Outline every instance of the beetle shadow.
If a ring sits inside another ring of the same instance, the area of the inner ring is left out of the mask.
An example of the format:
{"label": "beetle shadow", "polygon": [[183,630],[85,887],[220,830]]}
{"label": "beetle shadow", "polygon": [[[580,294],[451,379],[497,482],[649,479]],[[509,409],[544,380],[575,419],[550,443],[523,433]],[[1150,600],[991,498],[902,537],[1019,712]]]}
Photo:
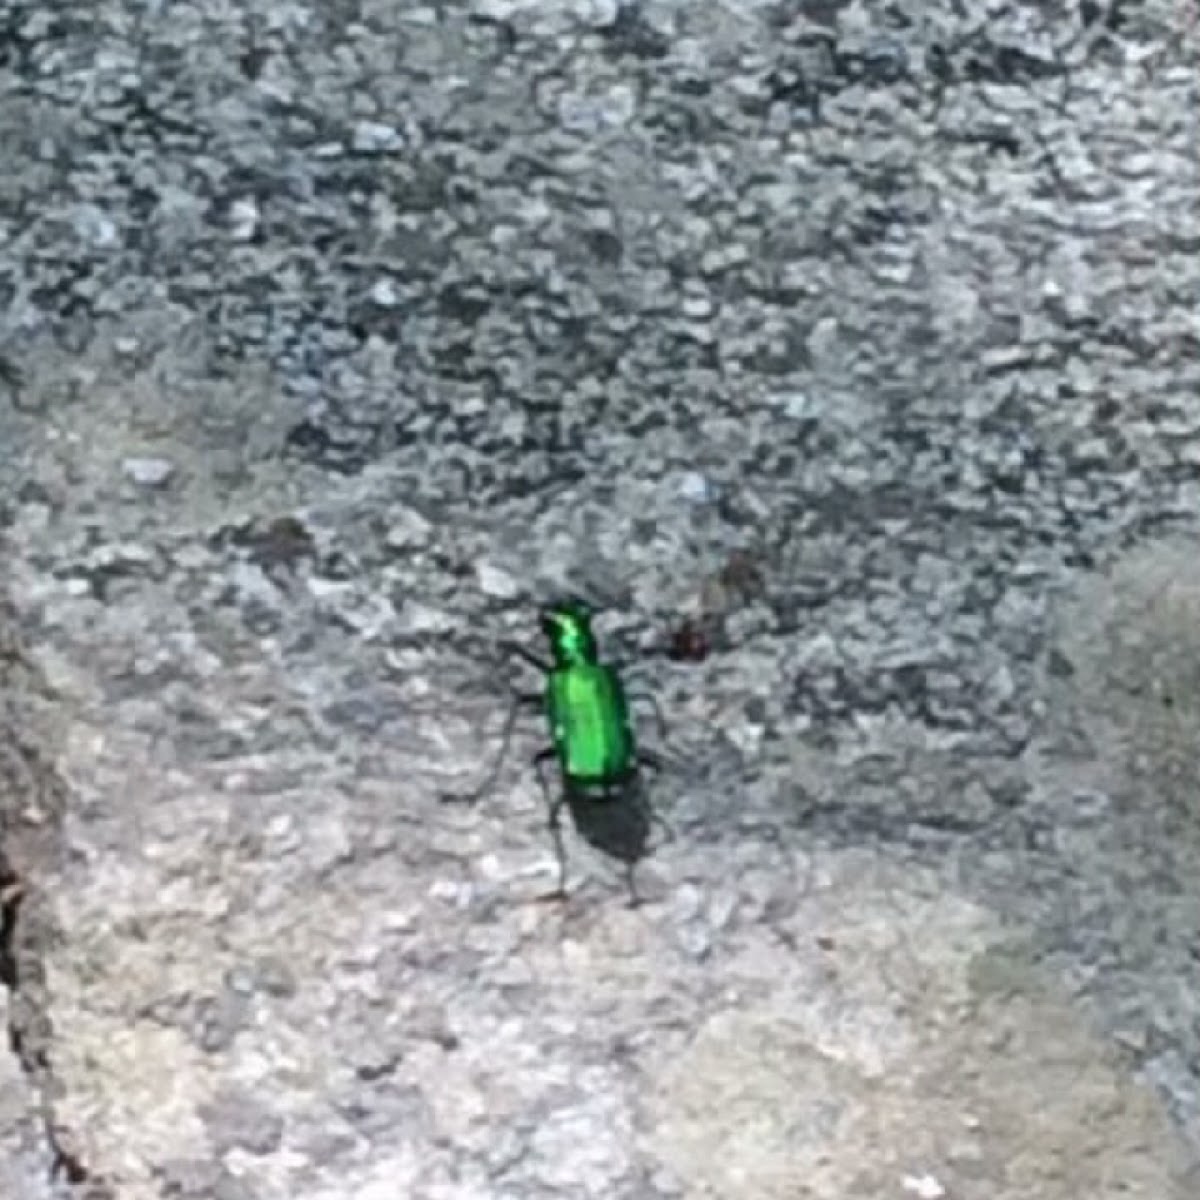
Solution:
{"label": "beetle shadow", "polygon": [[569,790],[563,797],[577,835],[592,849],[623,865],[626,883],[632,904],[640,904],[644,898],[637,887],[634,873],[637,866],[656,849],[653,833],[656,825],[661,826],[670,841],[675,835],[663,818],[656,812],[645,794],[641,780],[635,780],[626,784],[626,792],[616,795]]}
{"label": "beetle shadow", "polygon": [[571,792],[566,798],[566,806],[570,812],[574,827],[581,839],[594,849],[628,866],[634,866],[649,854],[653,820],[648,803],[640,795],[624,802],[601,796],[594,796]]}

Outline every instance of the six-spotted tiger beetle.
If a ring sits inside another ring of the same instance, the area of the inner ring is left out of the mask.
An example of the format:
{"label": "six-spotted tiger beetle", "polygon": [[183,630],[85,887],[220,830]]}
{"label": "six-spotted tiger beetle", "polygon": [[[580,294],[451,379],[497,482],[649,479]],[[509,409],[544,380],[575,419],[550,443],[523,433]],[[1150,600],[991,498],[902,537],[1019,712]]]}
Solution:
{"label": "six-spotted tiger beetle", "polygon": [[[532,760],[547,804],[549,826],[559,870],[558,888],[544,899],[566,898],[566,856],[560,824],[562,807],[568,808],[578,834],[593,847],[623,863],[631,906],[641,902],[634,878],[635,865],[648,853],[652,826],[658,824],[670,835],[669,827],[653,809],[645,793],[644,769],[659,773],[663,766],[656,756],[638,747],[630,719],[630,700],[645,700],[653,707],[661,736],[666,740],[665,724],[653,696],[628,694],[617,667],[600,661],[589,607],[574,599],[552,603],[541,611],[541,628],[550,646],[550,662],[515,644],[509,651],[544,674],[544,690],[539,693],[517,693],[506,720],[497,757],[480,787],[466,796],[444,795],[443,801],[477,803],[494,785],[521,711],[539,707],[546,717],[551,743]],[[556,762],[560,778],[560,790],[553,792],[545,770]]]}

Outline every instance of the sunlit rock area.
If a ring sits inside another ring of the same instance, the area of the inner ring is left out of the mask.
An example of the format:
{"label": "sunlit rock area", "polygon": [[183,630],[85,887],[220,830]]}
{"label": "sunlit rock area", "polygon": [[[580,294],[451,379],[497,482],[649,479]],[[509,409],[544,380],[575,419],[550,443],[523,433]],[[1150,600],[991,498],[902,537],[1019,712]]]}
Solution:
{"label": "sunlit rock area", "polygon": [[[5,0],[0,33],[0,1004],[12,1052],[0,1058],[0,1196],[20,1200],[1185,1200],[1200,1196],[1200,308],[1199,33],[1185,0],[1046,3],[471,0],[467,3],[98,0],[73,7]],[[537,691],[538,673],[505,645],[543,653],[538,607],[568,591],[593,605],[602,654],[662,710],[637,709],[638,739],[663,762],[641,782],[662,823],[635,873],[642,904],[631,907],[621,865],[567,829],[569,893],[559,901],[546,806],[531,763],[550,735],[532,712],[495,770],[512,691]],[[478,804],[442,802],[491,780]]]}

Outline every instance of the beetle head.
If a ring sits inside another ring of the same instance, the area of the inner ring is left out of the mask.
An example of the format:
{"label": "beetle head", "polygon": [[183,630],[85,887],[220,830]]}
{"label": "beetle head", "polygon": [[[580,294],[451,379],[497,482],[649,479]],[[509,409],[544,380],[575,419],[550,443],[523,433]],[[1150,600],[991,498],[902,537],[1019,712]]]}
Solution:
{"label": "beetle head", "polygon": [[541,612],[541,627],[550,644],[555,663],[560,666],[596,661],[596,641],[591,627],[592,613],[586,605],[576,599],[565,599],[548,604]]}

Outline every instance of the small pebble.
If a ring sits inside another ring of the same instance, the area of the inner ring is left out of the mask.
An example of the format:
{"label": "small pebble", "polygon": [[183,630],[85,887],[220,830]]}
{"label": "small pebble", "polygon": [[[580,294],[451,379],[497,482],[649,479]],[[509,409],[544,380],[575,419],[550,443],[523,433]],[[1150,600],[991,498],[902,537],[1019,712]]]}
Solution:
{"label": "small pebble", "polygon": [[225,973],[225,986],[231,991],[242,996],[248,996],[253,994],[255,990],[255,979],[253,973],[247,968],[243,966],[235,966]]}
{"label": "small pebble", "polygon": [[73,222],[76,234],[83,241],[100,248],[113,247],[119,240],[119,233],[116,223],[102,210],[93,204],[82,204],[75,209]]}
{"label": "small pebble", "polygon": [[807,341],[808,350],[813,359],[822,359],[832,350],[838,338],[839,328],[837,320],[832,317],[826,317],[818,321],[811,331]]}
{"label": "small pebble", "polygon": [[197,1005],[191,1031],[195,1041],[204,1052],[211,1054],[221,1053],[228,1049],[245,1026],[247,1017],[246,998],[226,989],[217,996],[202,998]]}
{"label": "small pebble", "polygon": [[393,283],[386,279],[381,279],[374,284],[371,290],[371,300],[380,307],[389,308],[395,307],[399,301],[399,295]]}
{"label": "small pebble", "polygon": [[702,503],[710,498],[711,488],[705,476],[699,472],[691,471],[685,473],[679,480],[679,491],[683,498],[694,503]]}
{"label": "small pebble", "polygon": [[371,121],[361,121],[355,126],[352,137],[352,146],[355,151],[361,153],[380,153],[400,148],[404,143],[403,137],[397,129],[383,123]]}
{"label": "small pebble", "polygon": [[234,241],[243,243],[251,241],[257,232],[260,216],[256,201],[251,197],[245,197],[234,202],[230,209],[230,228],[231,236]]}
{"label": "small pebble", "polygon": [[266,957],[259,960],[255,967],[256,980],[259,988],[268,995],[278,998],[288,998],[297,992],[297,982],[291,968],[280,958]]}
{"label": "small pebble", "polygon": [[393,513],[393,524],[385,536],[385,545],[392,550],[410,550],[426,542],[433,528],[430,522],[413,509],[400,509]]}
{"label": "small pebble", "polygon": [[678,935],[680,945],[685,954],[696,961],[704,961],[711,953],[713,942],[711,932],[703,922],[690,922],[680,928]]}
{"label": "small pebble", "polygon": [[929,1174],[924,1174],[920,1176],[905,1176],[902,1181],[902,1186],[905,1191],[915,1196],[920,1200],[939,1200],[946,1195],[945,1189],[935,1177]]}
{"label": "small pebble", "polygon": [[503,599],[512,599],[519,594],[520,588],[517,579],[502,569],[485,561],[479,563],[476,570],[479,586],[485,595]]}
{"label": "small pebble", "polygon": [[783,414],[791,420],[801,420],[813,415],[813,406],[810,399],[804,392],[794,392],[785,394],[777,398],[777,402]]}
{"label": "small pebble", "polygon": [[175,469],[174,464],[165,459],[148,457],[132,457],[122,460],[122,470],[132,482],[141,487],[156,488],[165,485],[174,473]]}
{"label": "small pebble", "polygon": [[229,1088],[222,1091],[201,1109],[201,1114],[211,1137],[220,1150],[239,1149],[253,1155],[265,1155],[273,1153],[281,1144],[284,1126],[283,1119],[254,1096],[241,1090]]}

